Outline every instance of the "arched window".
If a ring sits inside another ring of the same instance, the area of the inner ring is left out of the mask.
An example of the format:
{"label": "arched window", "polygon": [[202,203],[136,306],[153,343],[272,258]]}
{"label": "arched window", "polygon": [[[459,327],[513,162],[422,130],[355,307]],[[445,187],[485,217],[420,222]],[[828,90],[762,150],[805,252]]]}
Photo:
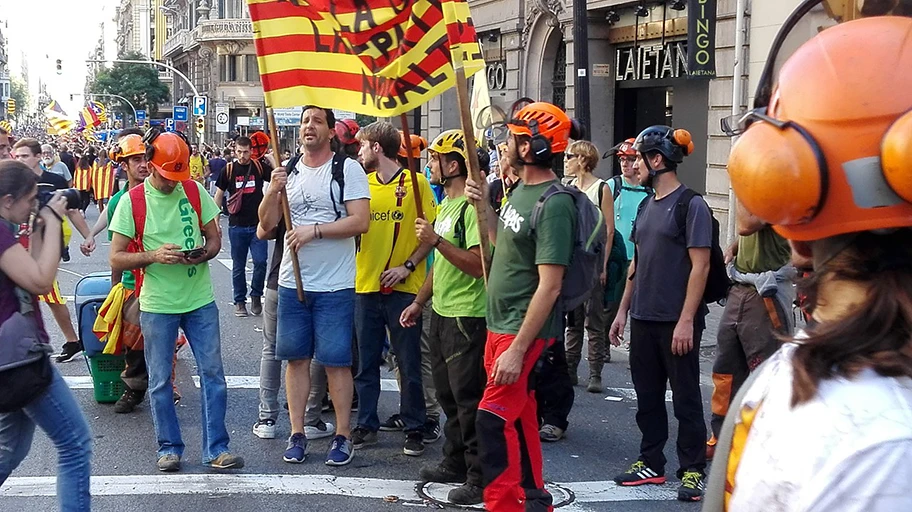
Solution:
{"label": "arched window", "polygon": [[565,110],[566,106],[566,71],[567,67],[566,48],[566,43],[562,37],[558,44],[557,51],[554,62],[554,68],[552,76],[552,103]]}

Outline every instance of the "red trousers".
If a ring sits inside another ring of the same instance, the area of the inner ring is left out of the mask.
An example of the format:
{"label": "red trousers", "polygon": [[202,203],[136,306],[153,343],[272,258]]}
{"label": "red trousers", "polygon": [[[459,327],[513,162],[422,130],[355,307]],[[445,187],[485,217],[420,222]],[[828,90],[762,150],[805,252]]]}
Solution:
{"label": "red trousers", "polygon": [[536,339],[524,356],[522,371],[518,381],[510,385],[495,385],[492,379],[494,362],[513,342],[515,335],[493,333],[488,331],[483,364],[489,377],[477,414],[476,427],[479,443],[479,454],[485,486],[484,501],[486,510],[497,512],[553,512],[552,498],[544,488],[542,472],[543,459],[542,455],[534,387],[530,382],[530,377],[544,349],[555,341]]}

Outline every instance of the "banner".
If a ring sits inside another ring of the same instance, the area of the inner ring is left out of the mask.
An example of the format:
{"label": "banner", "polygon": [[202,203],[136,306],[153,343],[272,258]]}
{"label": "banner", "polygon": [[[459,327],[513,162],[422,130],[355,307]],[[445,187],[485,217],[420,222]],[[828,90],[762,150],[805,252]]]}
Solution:
{"label": "banner", "polygon": [[105,106],[101,103],[97,101],[89,101],[88,106],[96,115],[101,124],[107,122],[107,115]]}
{"label": "banner", "polygon": [[247,0],[252,20],[259,67],[267,106],[277,108],[312,104],[387,118],[412,110],[455,85],[454,57],[457,65],[462,64],[468,77],[485,67],[467,2],[459,0]]}
{"label": "banner", "polygon": [[[476,141],[484,141],[486,129],[483,127],[492,125],[490,104],[491,104],[487,79],[487,70],[483,68],[474,75],[473,86],[470,108],[472,122],[475,123],[475,137]],[[483,109],[485,109],[485,114],[481,114]]]}
{"label": "banner", "polygon": [[715,64],[715,46],[716,0],[688,0],[688,43],[687,47],[688,53],[688,68],[690,77],[711,78],[716,77]]}
{"label": "banner", "polygon": [[69,119],[64,111],[55,100],[52,100],[44,110],[45,115],[50,125],[47,130],[48,135],[63,135],[73,130],[76,123]]}

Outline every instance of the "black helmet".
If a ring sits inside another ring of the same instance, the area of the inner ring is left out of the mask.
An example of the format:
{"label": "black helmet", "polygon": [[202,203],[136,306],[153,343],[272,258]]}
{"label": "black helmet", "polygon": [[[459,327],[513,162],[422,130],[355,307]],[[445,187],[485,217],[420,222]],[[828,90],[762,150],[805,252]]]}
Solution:
{"label": "black helmet", "polygon": [[[676,164],[683,162],[684,156],[689,155],[693,148],[689,147],[690,139],[690,134],[684,130],[675,130],[669,126],[659,125],[655,125],[647,128],[638,135],[633,145],[633,149],[640,153],[645,153],[657,152],[663,155],[667,160]],[[680,136],[678,132],[683,132]]]}

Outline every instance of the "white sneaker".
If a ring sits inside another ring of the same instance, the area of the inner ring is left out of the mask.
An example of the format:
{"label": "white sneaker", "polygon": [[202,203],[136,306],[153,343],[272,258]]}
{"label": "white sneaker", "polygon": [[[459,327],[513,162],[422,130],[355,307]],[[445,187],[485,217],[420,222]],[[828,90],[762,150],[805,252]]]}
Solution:
{"label": "white sneaker", "polygon": [[253,427],[253,434],[262,439],[274,439],[276,435],[276,428],[275,421],[270,419],[263,420],[259,420]]}
{"label": "white sneaker", "polygon": [[330,422],[323,422],[322,420],[315,426],[304,426],[304,433],[307,439],[310,440],[325,438],[335,435],[335,426]]}

